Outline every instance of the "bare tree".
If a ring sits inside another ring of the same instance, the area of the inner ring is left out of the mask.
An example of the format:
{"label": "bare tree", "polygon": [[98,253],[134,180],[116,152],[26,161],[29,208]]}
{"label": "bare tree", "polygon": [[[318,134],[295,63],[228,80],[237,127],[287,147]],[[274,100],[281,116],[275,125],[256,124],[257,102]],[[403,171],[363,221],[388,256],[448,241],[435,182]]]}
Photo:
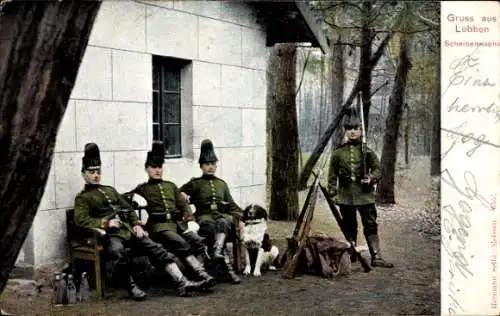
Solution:
{"label": "bare tree", "polygon": [[[345,79],[344,64],[344,48],[341,44],[341,36],[339,36],[337,41],[332,43],[331,81],[331,87],[332,91],[331,96],[332,110],[335,115],[339,115],[342,108],[344,93],[344,83]],[[341,128],[337,128],[334,133],[332,140],[332,153],[342,142],[343,134]],[[332,160],[333,155],[331,155],[328,177],[329,180],[333,175]]]}
{"label": "bare tree", "polygon": [[410,118],[410,108],[408,104],[409,103],[405,103],[404,109],[406,113],[405,117],[404,132],[404,151],[405,163],[405,167],[408,168],[410,167],[410,155],[409,151],[410,127],[411,123]]}
{"label": "bare tree", "polygon": [[268,72],[270,81],[268,85],[270,120],[272,160],[271,175],[272,186],[269,212],[272,219],[292,221],[298,218],[298,193],[297,189],[299,150],[298,145],[298,131],[296,101],[296,67],[297,51],[295,43],[274,44],[270,54]]}
{"label": "bare tree", "polygon": [[84,54],[95,18],[100,7],[100,2],[69,1],[59,2],[37,2],[13,1],[7,3],[2,10],[0,20],[0,83],[0,111],[1,115],[0,128],[0,189],[0,259],[0,293],[3,292],[11,270],[32,224],[44,192],[52,160],[57,132],[73,88],[82,58]]}
{"label": "bare tree", "polygon": [[[431,123],[431,135],[428,137],[428,130],[424,130],[424,141],[426,141],[430,138],[429,145],[425,143],[424,153],[427,154],[430,148],[431,162],[431,176],[439,176],[441,172],[440,121],[440,102],[441,96],[440,83],[440,67],[439,62],[435,69],[434,89],[432,99],[431,115],[430,119]],[[434,1],[430,1],[421,6],[417,5],[412,8],[411,12],[418,22],[426,26],[431,30],[427,34],[431,36],[432,41],[427,38],[426,41],[431,52],[439,61],[440,49],[440,9],[439,2]]]}
{"label": "bare tree", "polygon": [[319,141],[321,136],[324,131],[324,120],[327,116],[326,100],[325,91],[325,56],[326,55],[322,54],[320,60],[320,99],[318,113],[318,132],[317,136]]}
{"label": "bare tree", "polygon": [[361,5],[362,16],[361,21],[362,24],[361,29],[361,40],[360,55],[359,76],[358,78],[359,82],[360,90],[362,97],[363,112],[365,128],[367,131],[369,124],[369,115],[371,107],[371,96],[372,72],[375,65],[371,65],[372,48],[374,36],[375,35],[371,25],[373,17],[373,0],[369,1],[363,1]]}
{"label": "bare tree", "polygon": [[386,120],[386,129],[384,137],[384,141],[381,158],[381,169],[382,177],[377,187],[377,202],[385,204],[395,204],[394,185],[394,181],[397,152],[398,137],[400,124],[403,112],[404,103],[408,74],[412,66],[408,50],[408,34],[401,35],[400,45],[399,60],[395,76],[393,88],[389,102],[388,114]]}
{"label": "bare tree", "polygon": [[[344,46],[341,45],[341,36],[339,36],[338,41],[332,43],[332,73],[331,86],[332,92],[331,96],[332,110],[335,115],[338,115],[340,112],[342,107],[344,96],[345,80],[344,57]],[[334,133],[332,145],[332,151],[336,147],[342,143],[343,136],[342,129],[337,129]]]}
{"label": "bare tree", "polygon": [[440,118],[441,106],[441,88],[439,83],[441,74],[439,64],[436,68],[436,82],[434,94],[433,98],[432,125],[431,150],[431,176],[440,176],[441,172],[441,133],[441,122]]}

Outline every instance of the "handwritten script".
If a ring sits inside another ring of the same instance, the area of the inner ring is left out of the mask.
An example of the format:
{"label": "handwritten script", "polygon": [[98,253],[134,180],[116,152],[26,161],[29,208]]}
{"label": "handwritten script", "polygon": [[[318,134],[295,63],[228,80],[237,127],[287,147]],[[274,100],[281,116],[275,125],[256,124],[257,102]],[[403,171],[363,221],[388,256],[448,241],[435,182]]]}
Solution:
{"label": "handwritten script", "polygon": [[443,93],[443,95],[452,87],[460,88],[481,87],[487,88],[488,87],[495,87],[496,83],[492,79],[481,74],[479,69],[480,61],[479,63],[480,58],[478,55],[478,47],[472,51],[472,52],[454,60],[450,63],[449,68],[452,72],[451,76],[448,79],[448,83]]}
{"label": "handwritten script", "polygon": [[[496,80],[488,76],[487,72],[481,70],[481,52],[476,48],[468,53],[453,59],[448,65],[444,65],[446,76],[442,80],[443,91],[442,96],[443,108],[445,115],[451,115],[447,122],[453,122],[443,129],[442,148],[442,161],[456,165],[448,167],[443,163],[441,178],[442,185],[452,192],[453,198],[448,200],[442,199],[442,250],[448,261],[447,284],[443,284],[443,288],[447,288],[446,300],[447,304],[445,310],[448,314],[469,313],[464,304],[466,286],[462,285],[471,283],[463,280],[474,280],[474,266],[472,262],[477,255],[478,248],[467,247],[473,235],[473,220],[479,212],[486,213],[496,210],[491,201],[490,187],[479,179],[484,179],[483,175],[489,174],[488,165],[483,165],[484,171],[476,167],[481,167],[481,156],[490,154],[493,149],[500,149],[497,143],[498,136],[491,136],[491,125],[500,123],[500,109],[498,101],[485,99],[486,91],[493,90],[497,85]],[[477,129],[479,120],[483,120],[485,128]],[[455,163],[459,159],[463,161],[463,167]]]}
{"label": "handwritten script", "polygon": [[442,233],[442,244],[443,248],[448,255],[450,263],[448,272],[450,280],[448,286],[450,302],[448,309],[449,314],[455,314],[459,311],[465,311],[454,294],[461,290],[456,284],[456,275],[466,279],[475,276],[469,262],[474,256],[467,248],[467,239],[470,234],[471,221],[472,207],[470,203],[477,200],[487,211],[495,210],[484,194],[479,192],[474,173],[469,170],[464,171],[463,176],[463,181],[465,184],[463,187],[459,186],[447,168],[441,174],[441,178],[442,182],[451,188],[463,198],[454,204],[447,204],[442,207],[443,215],[442,226],[444,230]]}

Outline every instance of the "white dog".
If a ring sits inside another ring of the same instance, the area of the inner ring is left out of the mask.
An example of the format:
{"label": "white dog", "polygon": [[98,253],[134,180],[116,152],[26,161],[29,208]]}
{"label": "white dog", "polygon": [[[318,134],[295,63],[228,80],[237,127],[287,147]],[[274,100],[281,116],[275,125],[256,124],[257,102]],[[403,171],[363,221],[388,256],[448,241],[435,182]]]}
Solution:
{"label": "white dog", "polygon": [[245,257],[245,268],[243,273],[246,277],[251,274],[251,263],[249,250],[253,250],[257,251],[257,256],[255,260],[253,275],[257,277],[261,276],[261,267],[267,267],[271,270],[276,270],[275,264],[279,254],[279,250],[276,246],[271,244],[270,236],[267,233],[267,213],[265,209],[260,206],[255,204],[251,204],[244,209],[242,222],[243,221],[245,225],[241,233],[242,246],[242,251]]}

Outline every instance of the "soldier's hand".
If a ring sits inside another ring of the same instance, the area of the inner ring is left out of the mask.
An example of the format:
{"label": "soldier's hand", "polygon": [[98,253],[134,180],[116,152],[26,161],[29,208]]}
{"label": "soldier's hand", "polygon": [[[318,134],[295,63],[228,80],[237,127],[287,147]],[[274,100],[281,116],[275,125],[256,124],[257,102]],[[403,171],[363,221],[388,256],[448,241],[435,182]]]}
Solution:
{"label": "soldier's hand", "polygon": [[338,192],[337,193],[337,188],[335,187],[331,187],[328,191],[329,194],[332,198],[336,196]]}
{"label": "soldier's hand", "polygon": [[364,179],[361,180],[362,185],[363,184],[367,184],[367,185],[371,184],[373,180],[372,179],[371,169],[369,169],[368,174],[365,175]]}
{"label": "soldier's hand", "polygon": [[120,220],[116,218],[115,218],[108,220],[108,227],[111,228],[120,228],[121,226]]}
{"label": "soldier's hand", "polygon": [[188,227],[186,231],[189,231],[197,233],[198,232],[200,227],[199,228],[199,224],[194,221],[191,221],[187,222],[187,227]]}
{"label": "soldier's hand", "polygon": [[141,226],[137,225],[133,227],[133,230],[137,238],[141,239],[142,238],[148,236],[148,234]]}
{"label": "soldier's hand", "polygon": [[187,193],[181,192],[180,193],[181,197],[187,202],[189,202],[189,197],[190,199],[189,195],[185,194]]}
{"label": "soldier's hand", "polygon": [[238,223],[237,231],[238,230],[240,232],[242,232],[245,226],[244,222],[240,220]]}

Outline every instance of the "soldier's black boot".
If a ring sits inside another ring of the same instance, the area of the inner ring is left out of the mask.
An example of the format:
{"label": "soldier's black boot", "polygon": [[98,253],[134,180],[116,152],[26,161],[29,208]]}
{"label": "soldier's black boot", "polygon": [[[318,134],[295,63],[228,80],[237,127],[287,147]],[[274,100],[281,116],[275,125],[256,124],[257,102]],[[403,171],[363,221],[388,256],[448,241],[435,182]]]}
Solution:
{"label": "soldier's black boot", "polygon": [[380,251],[379,240],[378,235],[369,235],[371,236],[366,236],[366,238],[370,253],[372,258],[371,263],[372,266],[374,267],[393,268],[394,266],[393,264],[386,261],[381,257]]}
{"label": "soldier's black boot", "polygon": [[184,235],[187,236],[190,241],[191,247],[195,250],[196,254],[196,258],[205,266],[206,263],[211,260],[211,258],[208,252],[208,249],[205,243],[205,238],[200,236],[196,233],[189,231],[191,232],[185,232]]}
{"label": "soldier's black boot", "polygon": [[132,299],[137,301],[144,300],[146,297],[146,293],[137,286],[132,276],[128,275],[130,276],[127,276],[126,285],[126,289],[129,295]]}
{"label": "soldier's black boot", "polygon": [[205,268],[206,263],[209,262],[210,262],[211,258],[209,253],[208,251],[208,247],[204,244],[200,244],[202,245],[198,245],[198,246],[195,251],[196,251],[197,254],[196,257],[202,264]]}
{"label": "soldier's black boot", "polygon": [[205,290],[214,287],[215,285],[215,280],[212,276],[207,273],[202,264],[197,258],[192,255],[185,258],[185,260],[193,270],[202,280],[204,284],[200,287]]}
{"label": "soldier's black boot", "polygon": [[226,233],[216,233],[215,236],[214,247],[213,245],[214,250],[213,259],[218,262],[224,262],[225,258],[224,253],[224,249],[226,237]]}
{"label": "soldier's black boot", "polygon": [[205,266],[207,262],[207,261],[204,255],[203,254],[199,254],[195,256],[197,257],[196,258],[200,263],[204,268]]}
{"label": "soldier's black boot", "polygon": [[[358,246],[357,241],[357,227],[356,225],[353,229],[352,236],[353,243],[356,248]],[[357,256],[355,252],[353,252],[350,257],[351,261],[351,263],[357,262]]]}
{"label": "soldier's black boot", "polygon": [[233,267],[233,263],[231,259],[231,257],[229,253],[232,253],[232,244],[228,243],[225,253],[224,257],[224,261],[227,273],[233,284],[238,284],[242,281],[240,279],[235,272]]}
{"label": "soldier's black boot", "polygon": [[201,256],[203,261],[201,262],[205,262],[205,263],[211,260],[211,258],[209,254],[208,249],[206,245],[205,244],[201,250],[200,248],[200,256]]}
{"label": "soldier's black boot", "polygon": [[[354,250],[352,249],[351,248],[350,255],[350,259],[351,263],[353,263],[357,262],[357,256]],[[354,248],[355,247],[357,246],[355,241],[353,241]]]}
{"label": "soldier's black boot", "polygon": [[202,281],[198,282],[194,282],[186,278],[181,271],[178,266],[174,263],[170,263],[165,266],[165,270],[172,278],[176,286],[177,294],[180,296],[186,296],[190,292],[195,291],[202,288],[204,282]]}

